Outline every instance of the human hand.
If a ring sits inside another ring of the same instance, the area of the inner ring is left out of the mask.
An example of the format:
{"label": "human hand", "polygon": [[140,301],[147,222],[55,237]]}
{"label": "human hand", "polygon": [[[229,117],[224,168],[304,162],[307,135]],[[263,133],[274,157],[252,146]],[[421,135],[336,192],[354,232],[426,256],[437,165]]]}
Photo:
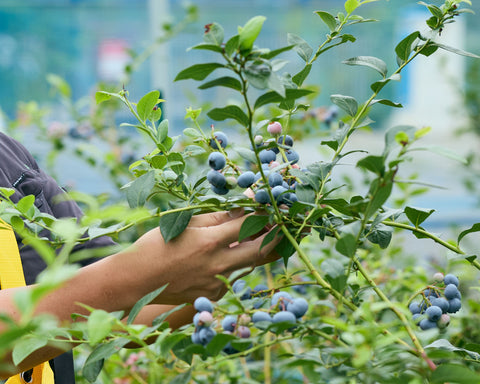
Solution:
{"label": "human hand", "polygon": [[272,242],[260,249],[263,240],[268,232],[264,232],[261,236],[238,243],[239,230],[247,216],[242,210],[235,210],[228,212],[218,212],[193,216],[188,226],[181,235],[165,244],[158,228],[151,230],[134,243],[134,247],[136,255],[132,261],[132,271],[137,269],[136,279],[142,279],[142,284],[136,283],[139,289],[143,289],[145,294],[167,283],[167,287],[155,301],[160,304],[178,304],[186,302],[193,302],[198,296],[204,296],[217,301],[226,291],[225,284],[215,275],[230,276],[234,271],[244,268],[253,268],[274,261],[279,257],[274,251],[274,246],[280,241],[278,237]]}

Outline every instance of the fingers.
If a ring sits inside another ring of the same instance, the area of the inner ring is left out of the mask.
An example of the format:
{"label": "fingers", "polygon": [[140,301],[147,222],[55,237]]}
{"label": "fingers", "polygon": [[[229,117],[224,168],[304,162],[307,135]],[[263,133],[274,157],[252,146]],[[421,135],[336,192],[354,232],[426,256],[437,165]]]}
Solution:
{"label": "fingers", "polygon": [[229,273],[239,269],[249,267],[253,268],[276,260],[280,257],[274,250],[276,246],[280,241],[282,237],[281,235],[276,235],[272,241],[261,247],[266,236],[272,231],[278,230],[275,228],[270,231],[252,240],[239,243],[229,249],[228,260],[230,264]]}
{"label": "fingers", "polygon": [[243,208],[235,208],[229,211],[215,212],[193,216],[190,221],[189,226],[194,227],[210,227],[220,225],[233,219],[243,216],[244,212]]}

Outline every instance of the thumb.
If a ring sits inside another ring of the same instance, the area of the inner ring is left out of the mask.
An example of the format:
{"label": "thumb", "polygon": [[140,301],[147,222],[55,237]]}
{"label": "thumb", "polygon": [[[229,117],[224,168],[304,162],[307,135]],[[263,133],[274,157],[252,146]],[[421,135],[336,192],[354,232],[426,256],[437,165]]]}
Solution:
{"label": "thumb", "polygon": [[193,216],[189,224],[190,227],[210,227],[220,225],[233,219],[241,217],[245,214],[243,208],[235,208],[229,211],[215,212]]}

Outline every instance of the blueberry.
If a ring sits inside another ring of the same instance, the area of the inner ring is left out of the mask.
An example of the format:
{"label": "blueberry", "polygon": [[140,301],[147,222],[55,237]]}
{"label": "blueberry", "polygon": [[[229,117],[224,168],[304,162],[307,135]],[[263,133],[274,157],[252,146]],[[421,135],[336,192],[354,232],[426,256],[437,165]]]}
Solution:
{"label": "blueberry", "polygon": [[243,173],[238,177],[237,182],[238,186],[242,188],[247,188],[251,186],[255,181],[255,175],[252,171],[248,171]]}
{"label": "blueberry", "polygon": [[449,325],[450,321],[450,316],[447,314],[443,314],[440,319],[437,323],[437,326],[441,329],[445,328]]}
{"label": "blueberry", "polygon": [[205,346],[211,341],[216,334],[215,330],[209,327],[203,327],[198,330],[198,338],[201,344]]}
{"label": "blueberry", "polygon": [[226,164],[226,160],[224,155],[222,153],[218,152],[213,152],[209,155],[208,160],[208,162],[210,167],[215,170],[220,170],[224,168]]}
{"label": "blueberry", "polygon": [[293,139],[291,136],[287,135],[283,135],[279,137],[277,141],[279,144],[284,145],[289,147],[293,146]]}
{"label": "blueberry", "polygon": [[423,318],[419,323],[419,325],[422,330],[426,330],[436,328],[437,326],[436,322],[434,322],[428,319],[429,318]]}
{"label": "blueberry", "polygon": [[296,318],[294,314],[288,311],[280,311],[275,314],[272,319],[273,323],[287,322],[293,324],[297,323],[296,322]]}
{"label": "blueberry", "polygon": [[226,315],[222,322],[222,328],[226,331],[228,331],[233,332],[235,328],[237,320],[237,317],[232,315]]}
{"label": "blueberry", "polygon": [[447,300],[450,300],[456,298],[459,292],[457,286],[453,284],[448,284],[445,289],[444,294]]}
{"label": "blueberry", "polygon": [[291,295],[287,292],[283,291],[278,291],[280,292],[277,292],[272,296],[271,303],[274,308],[275,306],[276,308],[277,304],[282,303],[286,306],[288,302],[292,300],[292,299]]}
{"label": "blueberry", "polygon": [[201,344],[201,343],[200,339],[199,334],[198,332],[193,332],[195,333],[192,333],[191,337],[191,341],[195,344]]}
{"label": "blueberry", "polygon": [[298,201],[298,198],[295,193],[289,193],[288,197],[285,198],[286,201],[287,199],[287,203],[291,203],[292,204]]}
{"label": "blueberry", "polygon": [[418,324],[423,317],[422,316],[420,313],[415,313],[417,314],[413,314],[412,318],[416,325],[417,324]]}
{"label": "blueberry", "polygon": [[442,314],[442,310],[440,307],[432,305],[428,308],[427,308],[425,312],[429,320],[435,322],[439,320]]}
{"label": "blueberry", "polygon": [[252,289],[251,288],[247,286],[245,281],[240,279],[241,280],[234,281],[236,282],[232,285],[232,289],[235,294],[241,294],[240,299],[241,300],[247,300],[251,298]]}
{"label": "blueberry", "polygon": [[441,308],[443,313],[446,313],[449,307],[449,305],[448,301],[444,298],[436,298],[432,299],[431,303],[433,306],[437,306]]}
{"label": "blueberry", "polygon": [[272,318],[269,313],[261,311],[256,311],[252,316],[252,322],[255,324],[261,322],[272,322]]}
{"label": "blueberry", "polygon": [[213,305],[209,299],[205,297],[198,297],[194,302],[194,308],[199,312],[207,311],[208,312],[212,313],[213,311]]}
{"label": "blueberry", "polygon": [[271,187],[281,186],[283,183],[283,178],[279,173],[275,172],[270,172],[268,178],[268,182]]}
{"label": "blueberry", "polygon": [[280,185],[279,185],[272,188],[272,194],[276,201],[280,203],[286,201],[288,196],[287,197],[284,193],[288,191],[289,190]]}
{"label": "blueberry", "polygon": [[229,189],[225,186],[221,188],[216,187],[212,185],[211,184],[211,188],[213,192],[219,195],[224,195],[228,193],[229,191]]}
{"label": "blueberry", "polygon": [[196,327],[198,326],[200,314],[202,312],[198,312],[194,315],[193,319],[193,323],[195,326]]}
{"label": "blueberry", "polygon": [[452,298],[454,299],[448,300],[449,304],[449,308],[447,312],[448,313],[456,313],[461,307],[461,303],[460,299],[456,298]]}
{"label": "blueberry", "polygon": [[456,286],[457,288],[459,285],[459,278],[452,274],[446,274],[444,278],[444,282],[445,286],[452,284]]}
{"label": "blueberry", "polygon": [[265,296],[269,293],[265,292],[269,289],[267,285],[263,284],[259,284],[254,287],[252,292],[253,294],[257,294],[259,296]]}
{"label": "blueberry", "polygon": [[271,162],[276,160],[276,156],[275,152],[269,149],[263,149],[265,150],[261,150],[258,155],[261,162],[262,163],[267,164]]}
{"label": "blueberry", "polygon": [[225,187],[227,182],[225,176],[221,173],[212,169],[207,174],[207,179],[210,184],[216,187],[221,189]]}
{"label": "blueberry", "polygon": [[270,203],[270,197],[267,191],[263,189],[261,189],[255,193],[255,201],[261,204],[265,204]]}
{"label": "blueberry", "polygon": [[299,156],[297,152],[293,150],[288,150],[285,152],[288,162],[291,162],[289,163],[294,164],[298,162],[299,160]]}
{"label": "blueberry", "polygon": [[294,301],[289,302],[286,307],[287,311],[291,312],[297,317],[295,318],[300,318],[307,312],[308,308],[308,302],[303,298],[296,298],[292,300]]}
{"label": "blueberry", "polygon": [[420,314],[421,312],[421,307],[419,303],[417,302],[411,302],[408,308],[412,314]]}
{"label": "blueberry", "polygon": [[[214,133],[214,135],[217,140],[222,148],[226,148],[226,147],[228,143],[228,139],[226,135],[222,132],[219,131]],[[212,137],[209,142],[209,145],[214,149],[219,149],[216,142]]]}
{"label": "blueberry", "polygon": [[251,336],[251,332],[249,328],[246,326],[239,326],[237,329],[237,335],[241,338],[248,338]]}

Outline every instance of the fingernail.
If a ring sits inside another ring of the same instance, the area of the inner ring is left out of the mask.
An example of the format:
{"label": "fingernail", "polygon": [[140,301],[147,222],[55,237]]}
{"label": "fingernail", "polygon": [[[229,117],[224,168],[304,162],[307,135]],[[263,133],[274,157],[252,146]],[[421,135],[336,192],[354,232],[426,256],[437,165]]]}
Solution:
{"label": "fingernail", "polygon": [[244,209],[240,207],[239,208],[235,208],[229,211],[228,210],[228,215],[232,218],[237,218],[243,215],[244,213]]}

